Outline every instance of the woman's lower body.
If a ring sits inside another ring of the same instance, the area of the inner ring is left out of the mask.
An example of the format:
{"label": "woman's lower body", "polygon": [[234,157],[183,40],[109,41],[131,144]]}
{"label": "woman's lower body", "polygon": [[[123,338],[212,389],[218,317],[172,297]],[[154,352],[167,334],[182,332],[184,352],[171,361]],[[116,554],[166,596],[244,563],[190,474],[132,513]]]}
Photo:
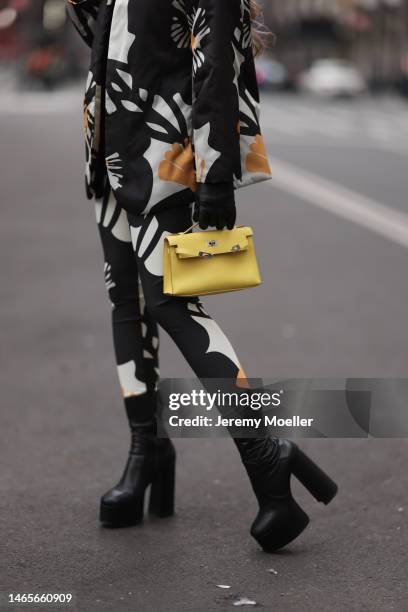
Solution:
{"label": "woman's lower body", "polygon": [[95,201],[96,216],[104,254],[105,283],[112,306],[112,327],[119,378],[125,402],[131,404],[131,398],[156,387],[159,377],[159,325],[170,335],[198,378],[217,378],[236,379],[244,376],[239,360],[230,342],[215,322],[205,311],[198,297],[184,298],[164,295],[162,289],[163,284],[162,253],[164,235],[184,231],[192,225],[190,205],[177,206],[145,215],[135,215],[127,212],[118,205],[111,191],[107,191],[103,200]]}
{"label": "woman's lower body", "polygon": [[[100,516],[102,523],[113,526],[136,524],[142,520],[144,493],[151,484],[149,512],[164,517],[174,512],[174,481],[175,451],[170,439],[157,439],[156,420],[157,388],[159,380],[159,326],[169,334],[199,379],[228,379],[236,389],[242,388],[245,375],[233,347],[218,325],[205,311],[198,297],[186,298],[163,295],[162,260],[164,235],[185,231],[192,225],[192,210],[190,205],[175,206],[144,215],[135,215],[120,207],[108,189],[103,198],[95,201],[95,211],[103,249],[105,282],[112,308],[112,329],[119,380],[132,435],[131,448],[126,466],[120,482],[102,497]],[[234,439],[261,509],[250,532],[266,550],[276,550],[298,536],[308,523],[308,518],[292,497],[289,484],[291,473],[295,473],[318,500],[327,503],[333,498],[337,489],[333,482],[292,443],[266,437],[260,438]]]}

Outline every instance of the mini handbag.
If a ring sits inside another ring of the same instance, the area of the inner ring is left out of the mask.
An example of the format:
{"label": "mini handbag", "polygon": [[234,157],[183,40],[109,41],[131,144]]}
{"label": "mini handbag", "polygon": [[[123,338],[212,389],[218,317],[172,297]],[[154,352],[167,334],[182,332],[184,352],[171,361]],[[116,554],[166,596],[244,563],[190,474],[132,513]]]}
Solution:
{"label": "mini handbag", "polygon": [[231,230],[211,230],[190,232],[198,223],[188,228],[185,232],[169,235],[164,238],[163,263],[163,293],[167,295],[190,297],[200,295],[207,295],[240,290],[260,285],[262,281],[255,253],[252,228],[244,226],[235,227]]}

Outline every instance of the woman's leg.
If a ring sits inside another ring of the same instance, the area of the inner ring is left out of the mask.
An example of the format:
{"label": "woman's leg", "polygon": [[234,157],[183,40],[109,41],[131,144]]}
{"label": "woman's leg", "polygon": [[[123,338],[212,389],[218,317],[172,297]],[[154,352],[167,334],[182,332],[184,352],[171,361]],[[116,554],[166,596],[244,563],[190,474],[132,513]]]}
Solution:
{"label": "woman's leg", "polygon": [[142,216],[127,214],[133,237],[133,245],[148,312],[172,338],[195,373],[198,378],[221,378],[237,380],[245,377],[238,358],[230,342],[217,324],[205,311],[198,297],[186,298],[163,295],[163,240],[166,235],[187,230],[192,224],[190,206],[179,206]]}
{"label": "woman's leg", "polygon": [[[132,236],[125,211],[117,204],[111,190],[108,188],[103,199],[95,201],[95,212],[104,255],[104,270],[106,287],[112,307],[112,325],[114,346],[119,380],[127,412],[139,409],[142,404],[140,396],[155,389],[159,374],[158,367],[158,329],[155,321],[145,307],[143,292],[132,247]],[[151,410],[151,406],[144,406],[147,411]]]}
{"label": "woman's leg", "polygon": [[158,333],[157,324],[145,307],[144,298],[132,245],[132,235],[125,212],[116,202],[111,192],[107,191],[103,199],[94,204],[104,255],[105,282],[112,306],[112,328],[118,373],[131,433],[131,447],[125,468],[119,482],[102,496],[100,507],[100,521],[111,526],[133,525],[142,521],[145,490],[151,483],[150,512],[159,516],[170,516],[174,511],[174,486],[175,452],[171,440],[157,440],[155,415],[156,407],[156,388],[159,375],[158,366]]}

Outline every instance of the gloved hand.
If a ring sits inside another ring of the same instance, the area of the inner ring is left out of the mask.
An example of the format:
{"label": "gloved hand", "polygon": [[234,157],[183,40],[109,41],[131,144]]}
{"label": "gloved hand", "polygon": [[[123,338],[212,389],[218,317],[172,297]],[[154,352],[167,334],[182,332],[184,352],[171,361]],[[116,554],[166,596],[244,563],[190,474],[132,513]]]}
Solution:
{"label": "gloved hand", "polygon": [[233,182],[223,182],[221,183],[197,183],[195,195],[195,203],[193,217],[193,221],[198,222],[201,229],[206,229],[214,226],[218,229],[222,229],[226,226],[229,229],[233,229],[236,219],[236,211]]}

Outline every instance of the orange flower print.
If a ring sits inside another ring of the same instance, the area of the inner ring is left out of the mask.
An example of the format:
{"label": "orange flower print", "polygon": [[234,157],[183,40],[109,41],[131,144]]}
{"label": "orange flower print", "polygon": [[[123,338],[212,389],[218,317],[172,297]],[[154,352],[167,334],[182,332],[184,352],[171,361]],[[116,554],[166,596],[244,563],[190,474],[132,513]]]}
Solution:
{"label": "orange flower print", "polygon": [[189,139],[185,139],[184,143],[173,143],[170,150],[165,153],[165,159],[159,164],[158,173],[159,178],[163,181],[171,181],[185,186],[195,191],[196,182],[195,177],[194,160],[191,142]]}
{"label": "orange flower print", "polygon": [[240,367],[236,379],[236,386],[240,388],[244,388],[249,389],[250,387],[247,377],[242,367]]}
{"label": "orange flower print", "polygon": [[266,150],[263,139],[261,134],[258,133],[255,137],[253,142],[250,146],[250,151],[247,155],[245,161],[245,166],[248,172],[253,173],[259,173],[270,174],[271,171],[270,168]]}

